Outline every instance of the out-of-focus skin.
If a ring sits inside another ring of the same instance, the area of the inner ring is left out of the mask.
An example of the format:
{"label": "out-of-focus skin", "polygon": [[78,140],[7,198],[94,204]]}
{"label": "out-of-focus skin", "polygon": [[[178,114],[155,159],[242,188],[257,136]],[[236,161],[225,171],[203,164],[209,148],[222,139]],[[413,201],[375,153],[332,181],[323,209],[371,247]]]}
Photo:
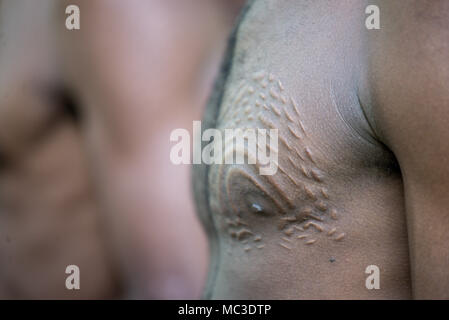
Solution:
{"label": "out-of-focus skin", "polygon": [[[142,1],[97,0],[91,1],[5,0],[0,2],[0,258],[0,298],[197,298],[202,290],[207,266],[207,243],[195,216],[189,190],[189,167],[172,165],[169,158],[169,133],[176,128],[191,128],[192,120],[198,119],[216,71],[238,4],[226,5],[220,1]],[[65,7],[74,3],[81,8],[81,30],[69,31],[65,29]],[[65,267],[72,264],[80,266],[81,290],[68,291],[65,287]]]}
{"label": "out-of-focus skin", "polygon": [[[53,32],[52,15],[53,3],[49,1],[1,1],[0,13],[0,207],[0,297],[4,299],[29,298],[80,298],[115,297],[118,291],[117,274],[111,262],[109,247],[104,238],[104,231],[90,183],[80,130],[73,119],[66,111],[58,91],[61,77]],[[65,288],[66,267],[73,264],[79,266],[81,277],[81,291],[70,291]]]}
{"label": "out-of-focus skin", "polygon": [[[257,165],[198,165],[195,169],[195,188],[199,211],[208,228],[212,250],[211,268],[206,296],[219,299],[239,298],[312,299],[374,299],[449,298],[449,196],[449,64],[449,3],[445,1],[297,1],[255,0],[245,14],[231,46],[228,67],[222,75],[206,113],[202,128],[277,128],[279,132],[278,164],[278,172],[272,176],[260,176]],[[380,30],[368,30],[365,26],[367,5],[377,5],[380,9]],[[380,290],[367,290],[365,269],[372,264],[380,269]]]}

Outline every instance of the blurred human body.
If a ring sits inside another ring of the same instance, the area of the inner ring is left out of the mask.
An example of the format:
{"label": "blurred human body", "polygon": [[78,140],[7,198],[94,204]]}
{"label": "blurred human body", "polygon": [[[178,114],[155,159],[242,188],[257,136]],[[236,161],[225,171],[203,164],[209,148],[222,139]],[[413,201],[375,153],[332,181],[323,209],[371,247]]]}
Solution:
{"label": "blurred human body", "polygon": [[[0,298],[194,298],[199,296],[207,266],[207,245],[191,204],[189,186],[189,167],[174,167],[169,160],[169,131],[179,127],[189,127],[192,120],[198,118],[217,67],[235,9],[225,8],[217,1],[59,1],[7,0],[0,3],[0,259]],[[79,5],[81,12],[81,30],[65,30],[65,7],[70,4]],[[66,266],[73,264],[80,267],[81,289],[69,291],[65,288]]]}

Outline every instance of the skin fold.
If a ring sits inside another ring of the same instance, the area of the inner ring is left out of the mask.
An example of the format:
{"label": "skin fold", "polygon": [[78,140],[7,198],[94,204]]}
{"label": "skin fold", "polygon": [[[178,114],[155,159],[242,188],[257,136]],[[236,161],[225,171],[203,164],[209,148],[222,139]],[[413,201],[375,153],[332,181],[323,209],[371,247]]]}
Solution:
{"label": "skin fold", "polygon": [[[447,122],[449,115],[447,88],[447,30],[448,4],[442,1],[405,1],[399,4],[388,1],[352,1],[330,2],[254,0],[249,2],[230,42],[227,56],[203,120],[203,129],[274,128],[279,129],[278,172],[272,176],[258,175],[259,165],[195,165],[194,186],[198,211],[208,233],[211,250],[211,262],[206,297],[216,299],[263,298],[286,299],[381,299],[447,298],[449,293],[447,277],[447,201],[449,157]],[[381,30],[365,29],[365,7],[373,4],[380,8]],[[371,265],[378,266],[380,271],[380,290],[367,290],[365,269]],[[249,158],[251,150],[241,144],[234,149],[245,151]]]}

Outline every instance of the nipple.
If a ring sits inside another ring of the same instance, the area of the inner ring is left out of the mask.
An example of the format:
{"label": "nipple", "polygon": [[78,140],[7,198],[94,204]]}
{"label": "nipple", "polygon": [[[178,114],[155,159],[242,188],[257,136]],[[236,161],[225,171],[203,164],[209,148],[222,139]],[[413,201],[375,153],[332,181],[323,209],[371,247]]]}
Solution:
{"label": "nipple", "polygon": [[251,206],[251,208],[252,212],[257,213],[263,213],[264,211],[262,206],[256,203],[253,203]]}

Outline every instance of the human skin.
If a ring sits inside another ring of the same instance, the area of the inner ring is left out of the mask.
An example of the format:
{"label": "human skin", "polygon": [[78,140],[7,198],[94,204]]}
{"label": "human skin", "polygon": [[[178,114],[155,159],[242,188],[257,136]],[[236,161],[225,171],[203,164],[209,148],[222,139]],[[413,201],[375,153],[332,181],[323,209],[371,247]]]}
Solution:
{"label": "human skin", "polygon": [[[227,59],[204,117],[203,128],[275,128],[279,129],[278,172],[272,176],[258,175],[258,165],[195,165],[194,186],[198,211],[208,233],[211,250],[211,264],[205,297],[217,299],[259,298],[290,299],[380,299],[449,298],[447,230],[448,226],[449,152],[447,123],[449,119],[448,70],[448,3],[443,1],[350,1],[329,2],[255,0],[250,2],[229,46]],[[381,30],[365,29],[365,7],[375,4],[380,8]],[[380,290],[367,290],[365,269],[372,264],[380,268]]]}
{"label": "human skin", "polygon": [[[51,15],[52,2],[48,1],[2,1],[0,9],[0,158],[0,274],[0,299],[84,298],[114,297],[119,289],[118,277],[108,252],[109,246],[105,243],[98,210],[89,181],[80,132],[73,118],[66,109],[61,94],[57,92],[60,74],[56,63],[55,44],[52,34]],[[80,280],[81,290],[70,291],[65,288],[66,266],[76,264],[80,269]]]}
{"label": "human skin", "polygon": [[[224,7],[213,1],[193,1],[181,9],[178,1],[126,1],[110,0],[82,1],[10,0],[1,2],[0,13],[0,238],[0,298],[197,298],[202,290],[207,266],[207,243],[195,216],[189,188],[190,172],[187,166],[173,166],[169,160],[169,132],[176,128],[191,127],[191,121],[198,118],[217,69],[228,31],[237,8]],[[70,4],[79,5],[81,12],[81,29],[76,31],[65,30],[65,7]],[[70,291],[65,289],[65,267],[72,264],[80,267],[81,289]]]}

